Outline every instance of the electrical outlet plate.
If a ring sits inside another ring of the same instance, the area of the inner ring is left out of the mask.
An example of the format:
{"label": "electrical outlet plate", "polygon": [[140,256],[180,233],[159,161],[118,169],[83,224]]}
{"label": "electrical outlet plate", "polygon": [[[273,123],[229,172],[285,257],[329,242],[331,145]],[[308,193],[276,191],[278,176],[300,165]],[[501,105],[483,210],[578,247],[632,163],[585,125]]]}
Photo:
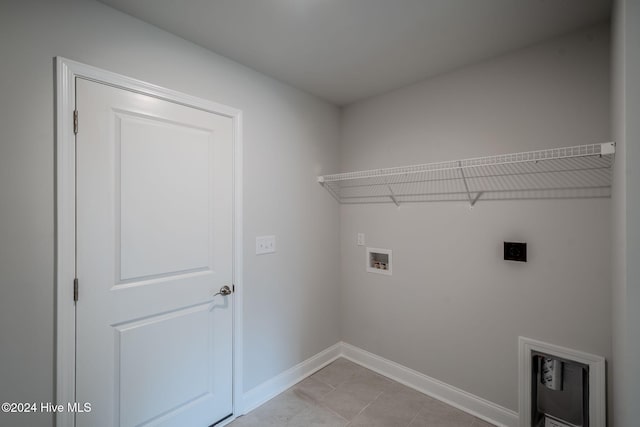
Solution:
{"label": "electrical outlet plate", "polygon": [[276,252],[276,243],[274,234],[269,236],[260,236],[256,237],[256,255],[272,253]]}

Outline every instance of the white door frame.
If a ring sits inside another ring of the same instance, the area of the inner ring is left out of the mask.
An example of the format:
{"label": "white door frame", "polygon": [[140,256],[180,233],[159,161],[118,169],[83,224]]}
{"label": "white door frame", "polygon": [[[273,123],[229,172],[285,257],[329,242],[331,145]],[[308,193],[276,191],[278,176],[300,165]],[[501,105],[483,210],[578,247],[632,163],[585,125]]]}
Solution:
{"label": "white door frame", "polygon": [[[242,112],[237,109],[161,87],[57,56],[56,61],[56,269],[55,277],[56,295],[56,326],[55,330],[56,354],[56,388],[55,403],[67,406],[67,402],[75,402],[75,332],[76,312],[73,297],[73,284],[76,268],[76,235],[75,200],[76,196],[74,115],[75,103],[75,79],[79,77],[134,92],[140,93],[231,118],[233,122],[233,282],[235,288],[233,304],[233,417],[240,415],[244,409],[240,407],[242,400],[242,182]],[[74,427],[74,414],[64,411],[56,414],[56,426],[61,427]]]}

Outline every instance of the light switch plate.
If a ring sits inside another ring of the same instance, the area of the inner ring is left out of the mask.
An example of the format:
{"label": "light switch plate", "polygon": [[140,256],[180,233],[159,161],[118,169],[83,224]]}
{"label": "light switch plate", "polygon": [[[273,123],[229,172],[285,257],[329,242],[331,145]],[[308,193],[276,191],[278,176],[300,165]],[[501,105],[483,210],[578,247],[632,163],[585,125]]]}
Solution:
{"label": "light switch plate", "polygon": [[363,233],[357,233],[357,245],[360,246],[364,246],[365,244],[365,234]]}
{"label": "light switch plate", "polygon": [[256,255],[266,254],[270,253],[274,253],[276,250],[276,243],[274,234],[267,236],[260,236],[256,237]]}

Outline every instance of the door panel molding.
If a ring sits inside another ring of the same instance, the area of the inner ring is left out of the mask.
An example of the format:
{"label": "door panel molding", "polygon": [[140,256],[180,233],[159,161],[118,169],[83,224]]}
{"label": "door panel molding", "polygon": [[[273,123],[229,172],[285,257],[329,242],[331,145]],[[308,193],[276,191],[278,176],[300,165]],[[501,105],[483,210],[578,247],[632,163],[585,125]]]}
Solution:
{"label": "door panel molding", "polygon": [[[189,107],[229,117],[233,122],[233,266],[232,271],[235,290],[233,301],[233,412],[236,416],[243,413],[242,398],[242,251],[242,112],[237,109],[97,68],[61,57],[56,57],[56,164],[56,227],[55,232],[56,244],[55,301],[56,323],[55,331],[56,353],[56,364],[55,377],[56,385],[55,402],[66,406],[67,402],[75,402],[75,324],[74,281],[76,269],[76,228],[75,205],[76,192],[75,169],[75,136],[74,132],[75,86],[76,77],[169,101]],[[56,414],[56,425],[60,427],[74,427],[74,414],[61,412]],[[80,285],[80,298],[82,298],[82,283]],[[81,132],[82,117],[78,126]]]}

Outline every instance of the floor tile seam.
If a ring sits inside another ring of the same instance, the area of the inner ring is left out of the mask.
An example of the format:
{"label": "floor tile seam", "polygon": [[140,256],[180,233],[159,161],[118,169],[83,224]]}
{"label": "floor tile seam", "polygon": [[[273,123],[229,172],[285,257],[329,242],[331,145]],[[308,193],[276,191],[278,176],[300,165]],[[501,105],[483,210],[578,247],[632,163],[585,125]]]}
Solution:
{"label": "floor tile seam", "polygon": [[292,418],[287,421],[288,422],[292,421],[290,420],[305,413],[320,409],[321,410],[326,410],[335,415],[347,423],[350,421],[346,419],[329,408],[319,403],[316,403],[311,406],[298,413],[291,417]]}
{"label": "floor tile seam", "polygon": [[[421,409],[420,409],[418,413],[414,419],[423,412],[423,409],[427,409],[427,414],[434,414],[426,408],[426,404],[425,403]],[[465,427],[473,427],[475,422],[475,418],[471,417],[473,418],[469,422],[468,420],[468,425]],[[449,418],[453,414],[449,413],[437,415],[435,416]],[[463,413],[465,412],[463,411],[459,411]],[[467,415],[467,413],[464,414]],[[413,418],[412,421],[413,423]]]}
{"label": "floor tile seam", "polygon": [[320,372],[321,371],[317,371],[317,372],[303,379],[302,381],[304,381],[304,379],[311,378],[312,378],[332,388],[332,389],[336,389],[338,385],[334,386],[332,385],[325,381],[324,381],[320,378],[316,378],[314,375],[318,372]]}
{"label": "floor tile seam", "polygon": [[296,389],[303,393],[313,402],[319,402],[323,400],[326,396],[335,391],[335,388],[327,384],[325,385],[327,385],[332,388],[331,389],[323,393],[319,393],[318,397],[313,396],[312,394],[307,392],[300,387],[296,386],[292,387],[292,389]]}
{"label": "floor tile seam", "polygon": [[317,399],[315,404],[319,407],[327,410],[336,415],[347,422],[348,423],[350,423],[350,420],[349,420],[335,411],[326,404],[326,397],[333,393],[337,391],[337,387],[334,387],[333,389],[323,395],[318,399]]}
{"label": "floor tile seam", "polygon": [[[420,405],[418,409],[416,410],[414,415],[409,421],[406,425],[406,427],[408,427],[420,414],[426,406],[426,404],[424,403],[420,403]],[[406,400],[408,399],[404,399],[400,398],[400,400]],[[381,394],[385,394],[384,390]],[[378,396],[378,400],[380,397],[381,396]]]}
{"label": "floor tile seam", "polygon": [[345,384],[349,383],[349,382],[354,380],[354,377],[350,377],[345,380],[339,383],[334,386],[327,384],[330,385],[335,390],[336,390]]}
{"label": "floor tile seam", "polygon": [[407,425],[407,427],[411,425],[413,422],[420,414],[424,408],[425,406],[425,404],[423,404],[419,410],[416,413],[413,417],[409,422]]}
{"label": "floor tile seam", "polygon": [[329,407],[321,403],[317,404],[320,408],[325,409],[337,416],[348,423],[350,422],[350,421],[335,411]]}
{"label": "floor tile seam", "polygon": [[[290,416],[286,417],[288,423],[292,418],[310,409],[315,404],[293,393],[288,397],[298,400],[303,406],[303,407],[291,413]],[[295,387],[294,386],[264,403],[266,404],[270,402],[276,398],[282,396],[286,393],[294,391]],[[255,413],[254,416],[255,418]]]}
{"label": "floor tile seam", "polygon": [[324,406],[325,404],[324,402],[326,401],[327,397],[334,393],[338,392],[338,387],[334,387],[334,388],[321,396],[316,400]]}
{"label": "floor tile seam", "polygon": [[352,420],[354,419],[361,414],[371,405],[385,392],[382,391],[378,393],[374,399],[373,399],[358,412],[352,419]]}
{"label": "floor tile seam", "polygon": [[335,391],[337,389],[333,388],[332,389],[326,392],[321,394],[318,399],[314,399],[317,401],[321,401],[327,396],[331,393]]}

